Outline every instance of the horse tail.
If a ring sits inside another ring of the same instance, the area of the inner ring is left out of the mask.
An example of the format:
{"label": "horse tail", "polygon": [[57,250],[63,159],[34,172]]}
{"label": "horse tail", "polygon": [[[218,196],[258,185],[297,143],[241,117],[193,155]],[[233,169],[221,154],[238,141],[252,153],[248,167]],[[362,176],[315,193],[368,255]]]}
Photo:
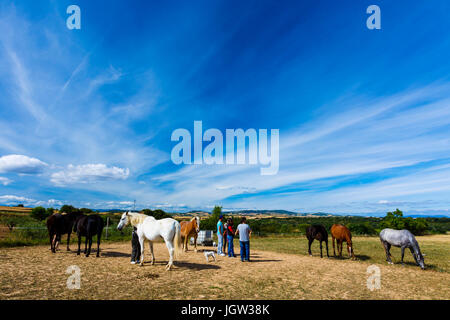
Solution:
{"label": "horse tail", "polygon": [[174,238],[174,250],[175,258],[178,259],[179,255],[182,251],[182,245],[181,232],[181,228],[180,223],[177,222],[176,225],[176,230]]}

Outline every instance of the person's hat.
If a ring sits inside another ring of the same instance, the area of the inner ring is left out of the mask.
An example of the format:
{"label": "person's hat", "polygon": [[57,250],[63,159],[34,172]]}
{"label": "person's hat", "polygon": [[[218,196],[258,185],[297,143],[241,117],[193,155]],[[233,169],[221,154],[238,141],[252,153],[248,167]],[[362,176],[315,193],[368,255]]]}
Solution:
{"label": "person's hat", "polygon": [[219,219],[222,219],[223,217],[223,215],[221,215],[220,214]]}

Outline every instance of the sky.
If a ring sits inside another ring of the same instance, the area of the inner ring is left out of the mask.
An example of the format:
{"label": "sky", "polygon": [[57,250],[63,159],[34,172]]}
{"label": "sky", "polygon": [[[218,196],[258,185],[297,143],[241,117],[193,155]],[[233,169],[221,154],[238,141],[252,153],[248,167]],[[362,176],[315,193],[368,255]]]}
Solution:
{"label": "sky", "polygon": [[[407,214],[450,215],[450,37],[449,2],[445,0],[425,1],[205,1],[12,1],[0,2],[0,204],[55,207],[65,204],[96,209],[130,209],[136,199],[136,208],[162,209],[168,211],[210,210],[220,204],[225,210],[256,209],[281,209],[299,212],[326,212],[339,214],[376,215],[399,208]],[[205,129],[279,129],[279,169],[276,175],[260,175],[260,164],[220,165],[174,164],[170,154],[176,143],[170,138],[175,129],[184,128],[193,133],[194,121],[201,121]],[[366,8],[374,3],[381,8],[381,29],[368,30]],[[66,8],[74,3],[81,9],[81,29],[68,29]]]}

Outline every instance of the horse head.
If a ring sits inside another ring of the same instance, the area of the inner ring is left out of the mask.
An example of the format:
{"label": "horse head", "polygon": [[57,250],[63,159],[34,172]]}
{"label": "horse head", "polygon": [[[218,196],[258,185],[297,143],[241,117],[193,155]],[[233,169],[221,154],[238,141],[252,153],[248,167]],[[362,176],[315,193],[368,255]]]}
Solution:
{"label": "horse head", "polygon": [[122,215],[118,225],[117,228],[120,231],[126,226],[129,224],[129,212],[124,212]]}
{"label": "horse head", "polygon": [[195,218],[196,224],[196,232],[199,233],[200,229],[200,219],[197,215]]}
{"label": "horse head", "polygon": [[415,254],[417,261],[418,264],[421,268],[423,270],[425,269],[424,260],[424,258],[422,254],[419,249],[419,251],[415,252]]}

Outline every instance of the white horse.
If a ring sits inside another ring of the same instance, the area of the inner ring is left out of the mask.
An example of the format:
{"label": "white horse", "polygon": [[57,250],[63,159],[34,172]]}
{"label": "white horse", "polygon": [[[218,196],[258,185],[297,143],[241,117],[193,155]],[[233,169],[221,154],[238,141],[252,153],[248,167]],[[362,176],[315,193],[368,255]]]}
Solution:
{"label": "white horse", "polygon": [[173,264],[174,253],[176,258],[182,250],[181,231],[180,223],[172,218],[167,218],[156,220],[154,217],[134,212],[124,212],[117,227],[118,231],[129,224],[137,228],[137,234],[139,238],[141,253],[140,265],[143,266],[144,256],[144,241],[145,239],[149,240],[150,253],[152,258],[151,263],[153,265],[155,261],[153,250],[153,241],[157,240],[161,238],[164,240],[169,252],[170,258],[166,268],[169,271]]}
{"label": "white horse", "polygon": [[417,265],[424,269],[425,269],[424,258],[420,250],[419,245],[413,234],[409,231],[405,229],[401,230],[396,230],[388,228],[384,228],[380,233],[380,240],[384,247],[386,255],[386,259],[389,264],[393,264],[391,257],[390,251],[391,245],[401,248],[401,262],[403,265],[404,253],[405,249],[409,248],[414,258]]}

